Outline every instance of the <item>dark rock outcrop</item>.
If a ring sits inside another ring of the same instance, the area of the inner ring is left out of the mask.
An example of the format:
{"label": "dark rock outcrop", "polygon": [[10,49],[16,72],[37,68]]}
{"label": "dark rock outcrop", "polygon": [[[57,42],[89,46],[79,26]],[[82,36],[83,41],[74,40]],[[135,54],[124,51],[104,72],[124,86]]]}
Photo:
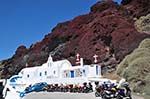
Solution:
{"label": "dark rock outcrop", "polygon": [[140,16],[144,16],[148,14],[149,12],[150,14],[150,0],[122,0],[122,2],[121,2],[124,6],[133,16],[134,17],[139,18]]}
{"label": "dark rock outcrop", "polygon": [[30,48],[25,48],[27,47],[22,46],[18,48],[15,55],[11,58],[2,62],[1,73],[1,78],[7,78],[14,74],[18,73],[22,68],[31,66],[35,66],[40,65],[46,62],[48,57],[49,53],[53,53],[54,60],[57,60],[65,58],[69,59],[72,63],[73,64],[75,64],[75,57],[76,53],[80,53],[80,54],[84,59],[85,63],[89,64],[93,62],[93,55],[98,53],[99,57],[98,62],[100,63],[104,61],[108,58],[111,58],[112,55],[115,54],[115,57],[118,62],[122,60],[124,56],[128,54],[136,48],[142,40],[148,37],[150,37],[150,35],[142,33],[140,33],[135,29],[134,24],[134,20],[133,20],[137,15],[137,17],[141,16],[141,11],[143,11],[142,14],[144,14],[148,13],[146,9],[150,7],[149,3],[145,4],[144,1],[147,2],[147,0],[142,0],[142,4],[146,5],[142,6],[140,0],[131,0],[131,2],[126,2],[123,0],[123,5],[119,5],[111,0],[103,0],[105,1],[98,2],[94,5],[91,8],[91,12],[87,14],[76,17],[72,20],[66,22],[60,23],[54,28],[53,27],[52,32],[46,35],[43,40],[31,45]]}

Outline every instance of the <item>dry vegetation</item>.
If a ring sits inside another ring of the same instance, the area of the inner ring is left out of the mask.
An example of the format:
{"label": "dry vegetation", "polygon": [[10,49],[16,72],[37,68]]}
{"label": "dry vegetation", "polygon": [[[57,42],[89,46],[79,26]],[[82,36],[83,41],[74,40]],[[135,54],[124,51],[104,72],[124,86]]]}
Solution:
{"label": "dry vegetation", "polygon": [[138,19],[135,23],[135,25],[136,29],[140,32],[150,33],[150,14],[146,15],[148,16],[143,16]]}
{"label": "dry vegetation", "polygon": [[133,51],[130,55],[126,56],[122,62],[118,65],[117,74],[118,74],[123,77],[127,79],[131,84],[133,88],[133,91],[138,92],[144,93],[150,95],[150,84],[149,86],[150,82],[150,39],[146,39],[142,41],[138,48]]}

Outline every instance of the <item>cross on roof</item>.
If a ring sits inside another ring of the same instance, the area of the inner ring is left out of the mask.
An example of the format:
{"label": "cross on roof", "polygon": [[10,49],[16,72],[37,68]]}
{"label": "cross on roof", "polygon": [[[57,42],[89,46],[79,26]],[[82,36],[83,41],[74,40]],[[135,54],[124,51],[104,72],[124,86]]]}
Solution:
{"label": "cross on roof", "polygon": [[26,63],[25,65],[26,69],[28,67],[28,63]]}
{"label": "cross on roof", "polygon": [[76,64],[80,64],[80,56],[78,52],[76,55]]}
{"label": "cross on roof", "polygon": [[78,52],[76,55],[76,57],[77,59],[75,60],[79,61],[80,59],[79,60],[80,56]]}
{"label": "cross on roof", "polygon": [[80,56],[78,52],[76,55],[78,58]]}
{"label": "cross on roof", "polygon": [[94,57],[94,63],[97,63],[98,59],[97,61],[98,55],[95,54],[93,57]]}

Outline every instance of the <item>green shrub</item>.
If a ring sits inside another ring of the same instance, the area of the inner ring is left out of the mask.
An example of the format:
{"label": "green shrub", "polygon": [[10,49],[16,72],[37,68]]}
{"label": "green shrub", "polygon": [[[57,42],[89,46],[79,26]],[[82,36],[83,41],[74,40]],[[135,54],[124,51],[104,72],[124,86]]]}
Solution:
{"label": "green shrub", "polygon": [[144,88],[144,93],[147,93],[145,94],[150,95],[150,84],[149,86],[150,82],[150,73],[145,77],[146,85]]}
{"label": "green shrub", "polygon": [[140,43],[139,48],[149,48],[150,50],[150,38],[148,38],[144,40]]}
{"label": "green shrub", "polygon": [[150,49],[146,48],[139,48],[135,50],[134,49],[133,53],[130,54],[130,58],[129,56],[128,59],[127,59],[129,63],[130,63],[138,58],[142,58],[145,57],[150,56]]}
{"label": "green shrub", "polygon": [[138,19],[135,23],[135,25],[136,29],[140,32],[150,33],[150,14],[146,15],[148,16],[143,16]]}
{"label": "green shrub", "polygon": [[141,81],[145,79],[145,75],[146,77],[147,75],[150,71],[150,57],[145,57],[141,58],[138,58],[129,64],[129,66],[124,70],[123,75],[128,81],[134,81],[134,82],[138,81],[142,80]]}
{"label": "green shrub", "polygon": [[149,87],[150,82],[150,78],[145,76],[149,75],[150,71],[150,57],[144,57],[142,58],[138,58],[131,63],[129,65],[124,71],[122,74],[124,78],[128,79],[126,80],[130,82],[133,88],[133,91],[136,92],[144,93],[149,94],[150,92],[150,85]]}
{"label": "green shrub", "polygon": [[119,64],[117,70],[117,74],[122,76],[122,74],[124,71],[131,63],[132,62],[138,58],[142,58],[145,57],[150,56],[150,50],[146,48],[139,48],[135,50],[134,50],[132,54],[131,52],[131,54],[126,56],[123,61]]}
{"label": "green shrub", "polygon": [[126,56],[123,61],[119,64],[117,70],[117,74],[125,78],[130,82],[133,89],[133,91],[138,92],[145,93],[149,95],[150,95],[150,84],[149,86],[150,82],[150,38],[146,38],[148,39],[143,40],[140,44],[138,48],[134,50],[131,54]]}
{"label": "green shrub", "polygon": [[127,68],[129,64],[128,59],[130,56],[131,55],[127,55],[119,65],[118,64],[117,73],[118,75],[122,76],[123,71]]}

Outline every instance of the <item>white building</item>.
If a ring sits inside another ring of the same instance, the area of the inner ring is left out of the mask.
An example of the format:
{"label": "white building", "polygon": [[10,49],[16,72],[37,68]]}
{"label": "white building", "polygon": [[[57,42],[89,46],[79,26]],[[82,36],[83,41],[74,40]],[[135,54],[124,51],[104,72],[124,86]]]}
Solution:
{"label": "white building", "polygon": [[83,64],[83,60],[84,59],[80,58],[80,65],[78,66],[72,66],[70,62],[67,60],[53,61],[52,57],[50,56],[49,55],[48,61],[41,66],[38,66],[27,68],[22,69],[18,74],[13,76],[9,79],[8,79],[3,92],[3,95],[6,96],[7,89],[11,90],[13,92],[18,92],[22,91],[28,86],[31,84],[33,84],[41,82],[46,82],[49,84],[82,84],[85,82],[90,82],[94,79],[99,79],[100,82],[101,72],[101,67],[97,64],[85,65]]}
{"label": "white building", "polygon": [[[101,70],[100,66],[96,64],[88,65],[83,65],[83,60],[81,57],[80,61],[80,65],[78,66],[72,66],[70,62],[67,60],[53,61],[51,56],[49,56],[47,63],[45,63],[41,66],[39,66],[27,68],[22,69],[19,73],[18,76],[22,77],[21,78],[18,83],[30,84],[40,82],[46,82],[50,84],[53,83],[64,83],[69,84],[69,83],[73,84],[82,83],[89,80],[91,78],[96,78],[101,77]],[[13,77],[12,78],[13,80]],[[11,82],[11,79],[10,80]],[[76,79],[78,80],[75,80]]]}

